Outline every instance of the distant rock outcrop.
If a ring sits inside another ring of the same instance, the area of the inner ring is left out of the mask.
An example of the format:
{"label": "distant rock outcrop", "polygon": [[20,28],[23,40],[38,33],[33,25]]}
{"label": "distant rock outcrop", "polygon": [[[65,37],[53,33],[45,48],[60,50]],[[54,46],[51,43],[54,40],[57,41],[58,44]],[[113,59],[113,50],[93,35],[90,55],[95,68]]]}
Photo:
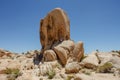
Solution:
{"label": "distant rock outcrop", "polygon": [[1,58],[6,57],[12,57],[12,53],[9,51],[5,51],[7,50],[0,49],[0,58],[3,57]]}

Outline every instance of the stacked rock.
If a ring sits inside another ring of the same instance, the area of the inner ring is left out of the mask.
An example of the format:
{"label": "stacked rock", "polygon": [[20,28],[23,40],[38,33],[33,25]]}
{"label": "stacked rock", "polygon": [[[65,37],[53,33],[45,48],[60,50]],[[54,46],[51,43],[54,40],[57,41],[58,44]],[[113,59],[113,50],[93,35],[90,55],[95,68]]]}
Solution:
{"label": "stacked rock", "polygon": [[55,9],[48,13],[48,15],[43,19],[41,19],[40,26],[40,40],[42,48],[41,50],[41,54],[42,54],[45,61],[53,61],[59,59],[62,64],[65,65],[66,65],[67,62],[69,58],[71,58],[77,61],[80,61],[82,57],[84,54],[83,42],[74,43],[74,41],[70,40],[70,22],[68,17],[66,13],[60,8],[55,8]]}

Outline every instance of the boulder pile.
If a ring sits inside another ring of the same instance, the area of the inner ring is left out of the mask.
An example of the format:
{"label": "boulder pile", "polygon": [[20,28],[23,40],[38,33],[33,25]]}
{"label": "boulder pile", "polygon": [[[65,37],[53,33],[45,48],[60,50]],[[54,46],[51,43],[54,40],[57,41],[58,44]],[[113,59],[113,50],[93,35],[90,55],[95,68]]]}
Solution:
{"label": "boulder pile", "polygon": [[[46,50],[45,55],[48,54],[46,57],[45,61],[43,63],[39,62],[38,64],[34,64],[34,55],[40,53],[40,51],[39,50],[29,51],[26,52],[21,54],[16,54],[12,52],[10,52],[11,54],[11,56],[4,56],[0,57],[0,80],[51,80],[49,79],[56,80],[120,80],[120,54],[115,52],[97,52],[95,51],[87,55],[85,54],[81,61],[76,61],[79,59],[73,59],[74,56],[69,55],[69,50],[68,52],[67,50],[72,49],[72,47],[67,47],[67,49],[65,51],[67,51],[67,55],[67,56],[71,56],[67,59],[66,58],[67,62],[66,65],[62,66],[64,61],[65,60],[61,59],[58,60],[59,57],[56,54],[56,56],[54,59],[53,57],[56,53],[51,50]],[[59,48],[58,51],[62,53],[61,48],[64,50],[65,49],[61,47],[59,51]],[[6,52],[6,50],[1,50],[1,52]],[[62,46],[61,44],[55,47]],[[50,55],[53,54],[52,56]],[[9,52],[8,50],[7,52]],[[58,55],[60,56],[62,55]],[[73,50],[74,52],[74,49]],[[50,53],[52,54],[49,54]],[[62,65],[61,64],[62,62]]]}

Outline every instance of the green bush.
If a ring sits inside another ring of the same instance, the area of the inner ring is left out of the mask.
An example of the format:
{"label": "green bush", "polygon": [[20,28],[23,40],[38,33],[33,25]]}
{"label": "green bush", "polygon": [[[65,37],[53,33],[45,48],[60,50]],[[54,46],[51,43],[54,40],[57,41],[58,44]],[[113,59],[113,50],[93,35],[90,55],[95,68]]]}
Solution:
{"label": "green bush", "polygon": [[52,79],[56,74],[54,70],[51,70],[47,72],[48,76],[48,79]]}
{"label": "green bush", "polygon": [[8,68],[5,70],[5,74],[19,74],[19,69],[12,69]]}
{"label": "green bush", "polygon": [[106,73],[110,72],[110,70],[113,66],[111,63],[107,62],[103,65],[98,67],[97,72]]}
{"label": "green bush", "polygon": [[66,80],[70,80],[75,77],[73,76],[75,75],[68,75]]}
{"label": "green bush", "polygon": [[7,68],[8,69],[4,70],[4,74],[8,74],[8,77],[7,75],[8,80],[15,80],[19,75],[20,74],[19,69],[15,69]]}

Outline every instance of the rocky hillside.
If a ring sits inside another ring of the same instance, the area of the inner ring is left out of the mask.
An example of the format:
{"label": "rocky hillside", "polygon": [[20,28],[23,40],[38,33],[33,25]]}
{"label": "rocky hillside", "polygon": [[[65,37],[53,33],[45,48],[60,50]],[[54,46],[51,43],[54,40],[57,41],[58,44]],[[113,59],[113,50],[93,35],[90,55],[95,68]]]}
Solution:
{"label": "rocky hillside", "polygon": [[40,53],[40,51],[39,50],[29,51],[25,53],[20,54],[16,54],[5,50],[0,49],[0,80],[51,80],[49,79],[56,80],[120,80],[120,53],[116,52],[117,51],[111,52],[99,52],[95,51],[87,55],[84,55],[84,57],[82,57],[81,61],[74,61],[70,59],[67,61],[66,65],[62,65],[60,61],[60,60],[49,61],[45,62],[37,62],[40,64],[35,64],[34,62],[34,58],[35,54]]}

